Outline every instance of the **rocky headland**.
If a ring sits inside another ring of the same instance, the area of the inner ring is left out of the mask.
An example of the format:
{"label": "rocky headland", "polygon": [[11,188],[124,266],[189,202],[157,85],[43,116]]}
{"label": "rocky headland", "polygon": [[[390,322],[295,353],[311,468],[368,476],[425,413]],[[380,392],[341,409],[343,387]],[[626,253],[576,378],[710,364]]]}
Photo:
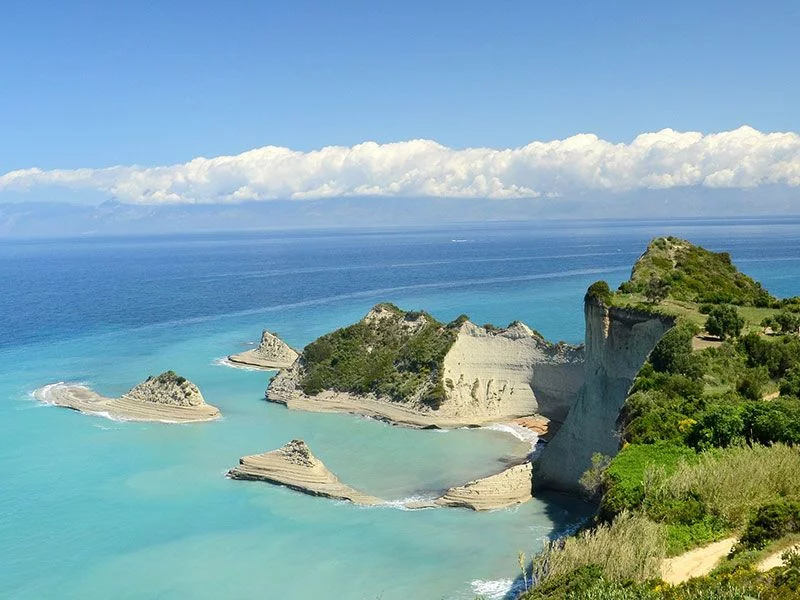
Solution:
{"label": "rocky headland", "polygon": [[445,428],[482,425],[541,414],[557,423],[563,420],[584,380],[583,347],[551,343],[522,323],[516,321],[506,328],[480,327],[463,317],[444,325],[424,312],[405,312],[390,304],[380,304],[373,308],[360,322],[322,337],[308,346],[290,368],[280,372],[271,382],[266,392],[267,399],[299,410],[354,413],[408,426]]}
{"label": "rocky headland", "polygon": [[220,417],[220,412],[217,408],[206,403],[199,389],[193,383],[170,370],[155,377],[150,377],[117,399],[105,397],[85,386],[59,383],[42,387],[34,392],[34,396],[41,402],[72,409],[83,413],[101,416],[117,420],[134,421],[150,421],[174,423],[196,422],[213,420]]}
{"label": "rocky headland", "polygon": [[[311,451],[303,440],[293,440],[278,449],[257,455],[245,456],[240,459],[239,464],[227,473],[230,479],[260,481],[283,486],[309,495],[348,501],[358,505],[396,505],[396,503],[365,494],[341,482]],[[432,500],[416,500],[403,503],[404,508],[415,509],[442,507],[458,507],[481,511],[510,507],[531,499],[531,462],[526,460],[511,466],[496,474],[448,489],[440,496]]]}
{"label": "rocky headland", "polygon": [[259,344],[256,348],[240,353],[228,356],[229,362],[267,369],[284,369],[290,367],[300,355],[274,333],[264,330]]}

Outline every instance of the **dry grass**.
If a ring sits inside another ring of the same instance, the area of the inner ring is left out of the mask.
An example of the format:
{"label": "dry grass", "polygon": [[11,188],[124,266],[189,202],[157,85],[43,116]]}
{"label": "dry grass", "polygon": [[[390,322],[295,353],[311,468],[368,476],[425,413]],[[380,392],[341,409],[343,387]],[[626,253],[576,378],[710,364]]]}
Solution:
{"label": "dry grass", "polygon": [[666,554],[666,546],[663,528],[642,515],[623,512],[609,525],[602,525],[567,538],[550,542],[533,561],[532,572],[534,581],[541,582],[548,578],[566,575],[583,566],[595,564],[602,568],[606,578],[611,581],[644,581],[660,576],[660,565]]}
{"label": "dry grass", "polygon": [[[695,464],[682,463],[672,475],[648,486],[648,494],[661,495],[678,499],[696,495],[712,513],[720,517],[733,527],[741,526],[758,507],[785,497],[800,498],[800,449],[778,444],[771,446],[736,447],[703,453]],[[660,479],[654,473],[653,479]]]}

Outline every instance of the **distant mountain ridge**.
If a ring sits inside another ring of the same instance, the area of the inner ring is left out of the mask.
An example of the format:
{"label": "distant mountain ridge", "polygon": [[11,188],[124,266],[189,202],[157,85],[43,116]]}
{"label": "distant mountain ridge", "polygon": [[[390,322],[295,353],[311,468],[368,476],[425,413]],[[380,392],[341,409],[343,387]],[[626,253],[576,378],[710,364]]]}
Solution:
{"label": "distant mountain ridge", "polygon": [[800,190],[777,187],[773,189],[741,190],[715,190],[690,188],[614,194],[593,193],[557,198],[540,198],[521,200],[361,197],[317,200],[253,202],[237,204],[187,204],[137,205],[111,200],[98,204],[75,204],[49,201],[0,202],[0,238],[23,237],[68,237],[90,235],[153,234],[247,230],[320,229],[351,227],[390,227],[500,221],[532,221],[544,219],[609,219],[696,217],[732,217],[800,214]]}

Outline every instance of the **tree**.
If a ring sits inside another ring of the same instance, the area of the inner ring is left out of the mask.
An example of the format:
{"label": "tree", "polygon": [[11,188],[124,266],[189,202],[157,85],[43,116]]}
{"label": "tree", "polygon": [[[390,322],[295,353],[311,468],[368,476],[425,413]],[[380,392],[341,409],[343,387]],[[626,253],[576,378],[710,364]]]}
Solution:
{"label": "tree", "polygon": [[727,305],[721,305],[713,308],[706,321],[705,328],[710,335],[716,336],[724,340],[727,336],[738,337],[745,323],[745,319],[739,315],[738,311],[733,306]]}
{"label": "tree", "polygon": [[652,304],[658,304],[666,298],[669,292],[670,287],[668,283],[659,277],[654,276],[647,283],[644,290],[644,294],[647,300]]}
{"label": "tree", "polygon": [[800,327],[800,315],[795,314],[787,311],[783,311],[775,315],[774,321],[783,333],[792,333],[797,332]]}
{"label": "tree", "polygon": [[703,373],[695,373],[693,366],[697,363],[692,358],[692,339],[698,330],[690,324],[686,323],[677,326],[666,333],[651,352],[650,361],[655,371],[661,372],[682,374],[697,378],[701,377]]}

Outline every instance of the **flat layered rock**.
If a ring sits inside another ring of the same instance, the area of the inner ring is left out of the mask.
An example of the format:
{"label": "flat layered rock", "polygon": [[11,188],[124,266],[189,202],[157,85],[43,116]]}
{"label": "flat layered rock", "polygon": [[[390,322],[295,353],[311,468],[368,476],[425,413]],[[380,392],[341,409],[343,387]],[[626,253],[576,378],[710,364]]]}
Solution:
{"label": "flat layered rock", "polygon": [[303,440],[293,440],[279,449],[261,454],[241,457],[239,465],[228,472],[228,476],[233,479],[263,481],[274,484],[282,485],[306,494],[340,500],[346,500],[358,505],[373,505],[385,503],[380,499],[360,492],[343,483],[317,458],[313,455]]}
{"label": "flat layered rock", "polygon": [[[310,450],[303,440],[293,440],[279,449],[261,454],[242,457],[238,466],[228,471],[228,477],[233,479],[262,481],[283,486],[310,495],[340,500],[346,500],[358,505],[395,505],[399,504],[365,494],[341,482]],[[400,504],[407,509],[418,509],[442,507],[458,507],[481,511],[505,508],[519,504],[531,499],[531,481],[532,467],[530,461],[512,466],[499,473],[452,488],[440,497],[430,500],[412,500]]]}
{"label": "flat layered rock", "polygon": [[282,369],[290,367],[296,360],[299,356],[297,352],[280,339],[277,335],[266,330],[264,330],[258,347],[238,354],[231,355],[227,358],[230,362],[270,369]]}
{"label": "flat layered rock", "polygon": [[434,502],[437,506],[463,507],[478,511],[492,510],[509,507],[526,502],[532,498],[532,464],[529,460],[520,464],[512,466],[499,473],[452,488]]}
{"label": "flat layered rock", "polygon": [[155,377],[150,377],[119,398],[105,397],[85,386],[59,383],[46,386],[35,391],[34,395],[40,402],[72,409],[83,413],[100,416],[116,420],[135,421],[149,421],[173,423],[199,422],[213,420],[220,417],[219,409],[206,403],[199,389],[194,384],[170,371]]}

